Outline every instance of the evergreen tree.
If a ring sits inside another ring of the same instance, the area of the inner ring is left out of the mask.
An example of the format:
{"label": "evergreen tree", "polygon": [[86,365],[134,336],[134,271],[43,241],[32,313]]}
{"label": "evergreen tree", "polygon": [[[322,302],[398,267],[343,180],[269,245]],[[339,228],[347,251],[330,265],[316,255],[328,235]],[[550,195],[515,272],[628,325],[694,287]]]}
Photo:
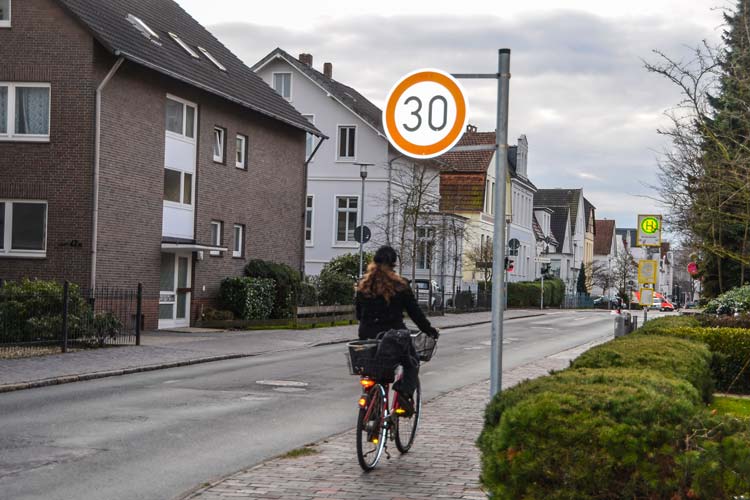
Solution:
{"label": "evergreen tree", "polygon": [[579,271],[577,282],[577,293],[588,294],[588,290],[586,284],[586,277],[585,266],[582,265]]}

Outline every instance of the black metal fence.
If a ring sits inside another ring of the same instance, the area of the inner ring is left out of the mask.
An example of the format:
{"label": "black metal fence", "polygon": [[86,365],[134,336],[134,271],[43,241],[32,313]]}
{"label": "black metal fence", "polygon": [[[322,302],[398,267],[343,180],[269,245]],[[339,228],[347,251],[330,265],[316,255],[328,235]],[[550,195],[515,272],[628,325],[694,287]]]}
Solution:
{"label": "black metal fence", "polygon": [[8,284],[0,288],[0,357],[22,356],[34,351],[53,352],[59,350],[65,352],[70,348],[90,348],[117,345],[140,345],[140,335],[142,327],[142,284],[132,289],[98,288],[94,290],[83,290],[67,282],[61,285],[45,281],[46,284],[27,287]]}

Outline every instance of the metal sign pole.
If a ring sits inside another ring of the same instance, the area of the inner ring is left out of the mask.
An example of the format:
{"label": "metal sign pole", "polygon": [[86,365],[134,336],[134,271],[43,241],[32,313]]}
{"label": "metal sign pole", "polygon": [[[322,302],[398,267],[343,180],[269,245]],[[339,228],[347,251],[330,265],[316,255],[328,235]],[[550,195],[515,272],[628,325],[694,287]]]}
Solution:
{"label": "metal sign pole", "polygon": [[502,390],[502,353],[505,294],[503,278],[505,255],[506,195],[507,151],[510,63],[510,49],[499,49],[497,100],[496,150],[495,165],[496,189],[494,194],[496,210],[495,214],[493,242],[494,246],[493,253],[492,311],[491,360],[490,366],[491,374],[490,394],[493,396]]}

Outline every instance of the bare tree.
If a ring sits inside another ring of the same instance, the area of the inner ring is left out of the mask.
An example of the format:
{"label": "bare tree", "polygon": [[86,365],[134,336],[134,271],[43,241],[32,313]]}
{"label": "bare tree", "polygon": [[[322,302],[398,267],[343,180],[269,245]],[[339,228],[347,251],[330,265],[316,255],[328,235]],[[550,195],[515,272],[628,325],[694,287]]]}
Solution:
{"label": "bare tree", "polygon": [[487,240],[473,243],[465,252],[466,260],[472,265],[475,272],[480,273],[485,284],[485,291],[488,290],[488,286],[492,279],[494,253],[491,239],[487,238]]}
{"label": "bare tree", "polygon": [[602,289],[604,296],[608,295],[609,290],[615,286],[617,279],[614,269],[607,263],[594,261],[591,265],[591,275],[592,284]]}
{"label": "bare tree", "polygon": [[613,263],[613,270],[614,286],[618,288],[618,295],[624,300],[630,301],[632,296],[629,292],[631,288],[630,282],[636,280],[638,266],[636,261],[628,249],[619,253]]}

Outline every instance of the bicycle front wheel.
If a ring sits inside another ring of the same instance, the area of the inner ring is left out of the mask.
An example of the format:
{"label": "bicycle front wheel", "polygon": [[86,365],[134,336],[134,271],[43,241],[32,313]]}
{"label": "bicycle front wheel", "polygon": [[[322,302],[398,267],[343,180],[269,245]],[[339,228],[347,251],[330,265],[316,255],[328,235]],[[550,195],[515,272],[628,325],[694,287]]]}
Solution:
{"label": "bicycle front wheel", "polygon": [[418,378],[415,391],[413,397],[415,411],[413,415],[409,417],[398,417],[396,421],[394,438],[397,448],[402,454],[408,452],[412,445],[416,435],[417,429],[421,414],[421,406],[422,402],[421,395],[421,385]]}
{"label": "bicycle front wheel", "polygon": [[382,454],[385,445],[386,437],[385,414],[385,389],[379,384],[375,384],[368,393],[367,405],[359,410],[356,433],[357,458],[362,469],[367,472],[373,469],[377,464]]}

